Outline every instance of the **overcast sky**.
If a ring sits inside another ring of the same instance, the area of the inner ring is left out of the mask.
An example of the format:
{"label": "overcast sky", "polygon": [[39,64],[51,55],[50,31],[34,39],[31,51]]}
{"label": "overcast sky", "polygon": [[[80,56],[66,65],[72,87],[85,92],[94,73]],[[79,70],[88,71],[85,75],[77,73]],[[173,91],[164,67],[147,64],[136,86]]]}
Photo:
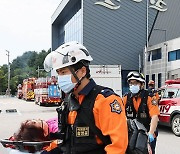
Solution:
{"label": "overcast sky", "polygon": [[0,0],[0,66],[7,63],[7,59],[6,50],[10,51],[10,62],[18,56],[21,56],[24,52],[29,51],[40,51],[44,49],[47,50],[51,47],[51,17],[55,10],[58,6],[62,0]]}

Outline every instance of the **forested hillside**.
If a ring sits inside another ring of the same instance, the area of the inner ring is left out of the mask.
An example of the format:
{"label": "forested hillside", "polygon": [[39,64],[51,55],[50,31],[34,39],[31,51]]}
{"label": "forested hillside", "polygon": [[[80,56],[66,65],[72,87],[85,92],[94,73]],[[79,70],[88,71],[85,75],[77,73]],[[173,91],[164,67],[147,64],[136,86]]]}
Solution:
{"label": "forested hillside", "polygon": [[[14,95],[17,90],[17,86],[20,82],[22,84],[23,79],[25,79],[31,77],[38,77],[38,66],[39,68],[39,75],[40,77],[44,77],[48,75],[44,70],[40,70],[43,69],[43,62],[46,56],[50,51],[50,49],[47,51],[43,50],[40,52],[30,51],[26,52],[21,56],[18,57],[11,62],[13,63],[10,63],[10,84],[11,94]],[[2,65],[4,66],[0,66],[0,94],[2,94],[6,91],[8,83],[8,65]]]}

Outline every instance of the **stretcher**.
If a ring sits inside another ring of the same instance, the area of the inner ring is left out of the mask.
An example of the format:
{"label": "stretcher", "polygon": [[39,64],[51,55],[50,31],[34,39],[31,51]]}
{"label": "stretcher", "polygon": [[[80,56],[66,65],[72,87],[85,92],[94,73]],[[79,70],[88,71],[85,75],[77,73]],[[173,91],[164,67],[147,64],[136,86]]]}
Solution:
{"label": "stretcher", "polygon": [[0,141],[3,146],[3,147],[8,148],[10,148],[18,150],[22,152],[26,152],[29,150],[27,149],[33,148],[35,152],[40,151],[42,151],[44,148],[45,147],[49,145],[52,141],[46,141],[38,142],[34,142],[18,141],[14,141],[6,139],[1,139]]}

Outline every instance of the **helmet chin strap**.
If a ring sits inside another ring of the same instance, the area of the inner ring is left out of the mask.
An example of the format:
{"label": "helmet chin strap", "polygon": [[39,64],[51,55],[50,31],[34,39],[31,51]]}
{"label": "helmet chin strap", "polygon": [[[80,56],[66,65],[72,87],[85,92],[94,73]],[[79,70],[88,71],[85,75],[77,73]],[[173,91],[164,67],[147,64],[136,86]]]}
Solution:
{"label": "helmet chin strap", "polygon": [[68,66],[69,69],[75,78],[77,82],[76,86],[74,87],[77,88],[78,88],[81,83],[81,82],[83,79],[84,77],[85,79],[85,76],[80,79],[78,78],[75,72],[72,68],[71,66]]}

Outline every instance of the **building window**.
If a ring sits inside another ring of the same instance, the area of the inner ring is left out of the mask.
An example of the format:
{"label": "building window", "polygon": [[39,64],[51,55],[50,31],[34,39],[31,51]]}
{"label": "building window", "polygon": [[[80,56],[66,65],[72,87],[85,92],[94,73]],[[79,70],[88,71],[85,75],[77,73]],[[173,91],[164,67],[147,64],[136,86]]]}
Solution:
{"label": "building window", "polygon": [[59,34],[59,44],[61,44],[65,43],[64,40],[65,33],[64,28],[63,26],[58,29],[60,29]]}
{"label": "building window", "polygon": [[162,58],[162,55],[161,48],[160,48],[153,50],[149,51],[148,56],[148,57],[147,61],[151,61],[152,59],[152,61],[157,60]]}
{"label": "building window", "polygon": [[161,59],[162,55],[161,48],[156,49],[151,51],[152,53],[152,61],[156,60]]}
{"label": "building window", "polygon": [[74,14],[70,20],[65,24],[64,28],[65,34],[64,38],[64,42],[74,41],[78,41],[78,42],[82,43],[82,24],[81,26],[82,20],[82,11],[80,3],[77,3],[75,6],[74,10]]}
{"label": "building window", "polygon": [[158,88],[162,87],[161,86],[161,73],[158,73]]}
{"label": "building window", "polygon": [[152,74],[152,80],[155,81],[155,74]]}
{"label": "building window", "polygon": [[168,61],[174,61],[180,59],[180,49],[177,50],[168,52]]}
{"label": "building window", "polygon": [[72,41],[77,41],[81,43],[83,43],[82,40],[82,16],[81,1],[79,1],[70,9],[72,10],[65,19],[64,19],[59,27],[59,43],[58,41],[59,45],[60,45],[67,42]]}
{"label": "building window", "polygon": [[149,76],[150,75],[146,75],[146,90],[148,88]]}
{"label": "building window", "polygon": [[149,52],[148,55],[148,63],[150,61],[151,57],[151,52]]}
{"label": "building window", "polygon": [[176,60],[176,51],[172,51],[168,53],[168,61],[172,61]]}
{"label": "building window", "polygon": [[180,59],[180,50],[178,50],[177,53],[177,60]]}

